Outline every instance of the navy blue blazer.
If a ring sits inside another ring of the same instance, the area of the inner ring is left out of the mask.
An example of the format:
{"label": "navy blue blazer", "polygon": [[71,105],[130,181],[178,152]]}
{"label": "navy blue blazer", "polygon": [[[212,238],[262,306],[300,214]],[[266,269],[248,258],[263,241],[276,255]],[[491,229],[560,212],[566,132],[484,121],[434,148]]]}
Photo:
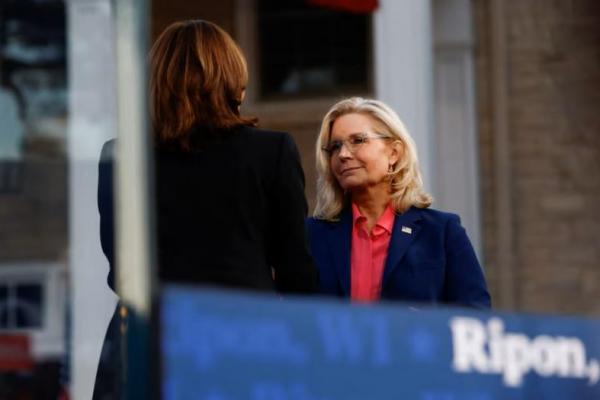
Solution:
{"label": "navy blue blazer", "polygon": [[[382,299],[410,302],[440,303],[486,309],[491,308],[491,302],[483,273],[472,246],[457,215],[430,209],[421,209],[413,207],[401,215],[396,214],[383,274],[381,295]],[[307,227],[312,255],[319,272],[320,290],[323,294],[349,298],[351,293],[350,284],[350,266],[352,223],[352,211],[347,206],[336,223],[312,218],[307,219]]]}

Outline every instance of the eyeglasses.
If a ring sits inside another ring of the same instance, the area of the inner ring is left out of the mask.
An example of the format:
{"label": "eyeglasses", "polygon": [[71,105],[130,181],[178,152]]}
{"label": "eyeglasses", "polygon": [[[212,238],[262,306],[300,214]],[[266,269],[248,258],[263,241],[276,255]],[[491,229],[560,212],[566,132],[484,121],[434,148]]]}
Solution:
{"label": "eyeglasses", "polygon": [[345,145],[349,152],[353,154],[364,144],[373,139],[391,139],[391,138],[378,133],[363,133],[354,135],[347,139],[341,140],[336,140],[329,142],[328,146],[323,146],[322,149],[324,151],[331,157],[338,155],[344,145]]}

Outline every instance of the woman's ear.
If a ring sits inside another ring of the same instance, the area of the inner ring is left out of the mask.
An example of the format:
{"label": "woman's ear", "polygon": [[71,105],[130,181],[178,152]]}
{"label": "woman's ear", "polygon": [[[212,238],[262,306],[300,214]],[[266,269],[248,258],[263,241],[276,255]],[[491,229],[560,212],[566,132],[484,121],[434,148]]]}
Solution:
{"label": "woman's ear", "polygon": [[404,147],[403,143],[399,140],[396,140],[391,143],[390,150],[391,148],[390,155],[390,164],[393,165],[397,163],[403,156],[404,152]]}
{"label": "woman's ear", "polygon": [[238,113],[240,112],[240,108],[243,101],[245,97],[246,93],[246,89],[244,88],[243,88],[240,95],[239,102],[237,102],[237,106],[235,111]]}

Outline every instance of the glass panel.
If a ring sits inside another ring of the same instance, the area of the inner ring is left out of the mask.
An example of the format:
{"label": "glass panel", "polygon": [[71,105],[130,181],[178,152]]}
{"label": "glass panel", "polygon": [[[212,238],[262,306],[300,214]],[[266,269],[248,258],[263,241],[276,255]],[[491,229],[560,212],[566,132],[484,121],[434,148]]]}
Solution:
{"label": "glass panel", "polygon": [[[69,382],[69,372],[64,362],[69,356],[66,343],[66,315],[67,261],[69,257],[68,222],[67,216],[69,211],[67,130],[68,126],[67,75],[67,25],[65,0],[2,0],[0,4],[0,284],[0,327],[10,329],[11,342],[4,336],[3,346],[14,347],[0,355],[0,399],[58,399],[64,393]],[[44,310],[50,310],[51,323],[45,325]],[[51,289],[52,296],[44,296],[47,288]],[[63,371],[63,378],[59,379],[58,371]]]}
{"label": "glass panel", "polygon": [[0,329],[4,329],[8,327],[8,288],[4,285],[0,285]]}
{"label": "glass panel", "polygon": [[17,318],[16,322],[18,328],[38,328],[42,327],[42,317],[43,313],[42,296],[42,286],[38,284],[29,284],[25,285],[17,285],[16,290],[16,308]]}

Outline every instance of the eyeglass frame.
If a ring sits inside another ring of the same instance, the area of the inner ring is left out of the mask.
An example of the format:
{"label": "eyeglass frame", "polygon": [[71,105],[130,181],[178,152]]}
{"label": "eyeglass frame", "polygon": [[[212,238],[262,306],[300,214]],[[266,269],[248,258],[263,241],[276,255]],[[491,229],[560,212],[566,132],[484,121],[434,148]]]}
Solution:
{"label": "eyeglass frame", "polygon": [[[320,150],[324,151],[330,158],[339,153],[345,145],[351,154],[355,154],[359,147],[364,144],[368,143],[368,139],[393,139],[393,138],[377,132],[373,133],[367,132],[363,132],[361,133],[357,133],[346,139],[333,141],[330,141],[327,146],[322,146]],[[357,143],[353,145],[347,142],[358,139],[364,141]],[[331,148],[332,143],[340,144],[339,148],[335,149]]]}

